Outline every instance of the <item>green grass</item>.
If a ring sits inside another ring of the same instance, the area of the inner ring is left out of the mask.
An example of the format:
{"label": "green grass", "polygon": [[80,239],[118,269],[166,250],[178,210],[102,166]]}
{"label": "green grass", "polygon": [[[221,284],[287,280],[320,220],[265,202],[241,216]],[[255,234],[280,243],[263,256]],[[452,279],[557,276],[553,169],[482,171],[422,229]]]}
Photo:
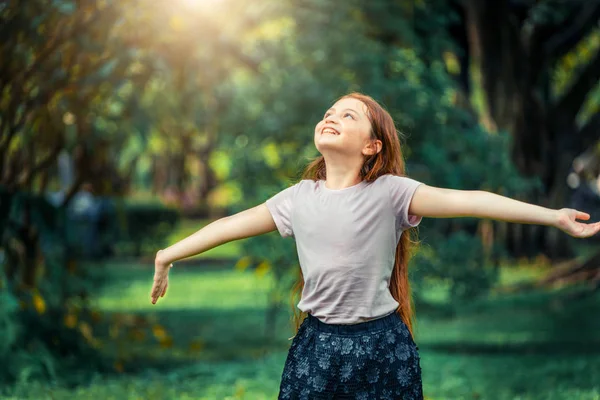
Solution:
{"label": "green grass", "polygon": [[[152,266],[112,264],[106,270],[113,278],[111,284],[104,290],[97,303],[106,321],[120,321],[122,333],[111,339],[109,332],[98,332],[104,351],[118,358],[125,368],[125,373],[99,376],[87,385],[73,388],[35,384],[20,385],[9,399],[272,399],[277,397],[279,381],[290,341],[289,310],[282,311],[277,322],[277,339],[267,340],[264,333],[266,292],[271,282],[269,276],[259,277],[253,273],[204,265],[179,267],[172,271],[167,296],[152,306],[148,296],[152,280]],[[559,300],[558,294],[540,293],[497,295],[465,304],[455,318],[440,318],[424,312],[419,314],[415,336],[420,349],[426,399],[600,399],[600,341],[599,296],[575,300]],[[151,333],[159,325],[173,342],[160,340]],[[504,277],[512,282],[529,277],[532,272],[513,270],[520,277]],[[131,331],[143,334],[130,337]]]}
{"label": "green grass", "polygon": [[[156,305],[151,305],[149,301],[149,293],[151,288],[154,271],[153,266],[120,263],[111,265],[109,272],[114,277],[111,284],[97,301],[98,307],[106,311],[129,312],[163,312],[173,310],[199,310],[203,309],[226,310],[250,310],[263,309],[267,303],[266,292],[272,283],[268,276],[260,277],[250,272],[242,272],[199,264],[194,266],[174,267],[169,274],[169,286],[166,296],[158,301]],[[128,300],[123,302],[123,296]]]}

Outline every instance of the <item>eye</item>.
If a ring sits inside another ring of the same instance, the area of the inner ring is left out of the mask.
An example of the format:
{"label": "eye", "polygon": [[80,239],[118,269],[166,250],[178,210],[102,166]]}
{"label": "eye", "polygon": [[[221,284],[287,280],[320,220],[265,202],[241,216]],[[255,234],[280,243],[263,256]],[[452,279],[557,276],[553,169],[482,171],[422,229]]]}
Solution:
{"label": "eye", "polygon": [[324,119],[328,117],[328,116],[332,114],[330,112],[326,112],[328,113],[325,113],[324,118],[323,116]]}
{"label": "eye", "polygon": [[354,118],[354,116],[353,115],[349,113],[345,113],[344,115],[344,119],[346,116],[350,116],[353,120]]}

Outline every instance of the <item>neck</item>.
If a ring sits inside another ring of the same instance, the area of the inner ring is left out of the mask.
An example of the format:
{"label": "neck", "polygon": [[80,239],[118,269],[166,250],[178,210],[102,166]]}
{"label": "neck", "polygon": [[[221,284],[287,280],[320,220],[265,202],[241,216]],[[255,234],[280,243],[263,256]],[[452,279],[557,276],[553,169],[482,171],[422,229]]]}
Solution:
{"label": "neck", "polygon": [[346,160],[342,160],[338,158],[325,155],[324,154],[326,170],[326,187],[330,189],[338,190],[353,186],[361,182],[360,173],[361,164]]}

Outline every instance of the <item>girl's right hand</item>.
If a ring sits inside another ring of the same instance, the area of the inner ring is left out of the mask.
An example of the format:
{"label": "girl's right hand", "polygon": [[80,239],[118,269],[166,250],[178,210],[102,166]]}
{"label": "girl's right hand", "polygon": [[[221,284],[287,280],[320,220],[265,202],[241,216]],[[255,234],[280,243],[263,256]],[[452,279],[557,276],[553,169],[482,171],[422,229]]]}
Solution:
{"label": "girl's right hand", "polygon": [[596,235],[600,230],[600,222],[588,224],[579,222],[576,220],[589,220],[591,215],[574,209],[564,208],[557,211],[557,217],[555,226],[575,238],[587,238]]}
{"label": "girl's right hand", "polygon": [[158,256],[163,250],[159,250],[156,257],[155,262],[155,269],[154,280],[153,285],[151,291],[151,300],[152,304],[156,304],[159,297],[164,297],[168,286],[168,274],[169,270],[173,265],[171,264],[167,265],[160,262]]}

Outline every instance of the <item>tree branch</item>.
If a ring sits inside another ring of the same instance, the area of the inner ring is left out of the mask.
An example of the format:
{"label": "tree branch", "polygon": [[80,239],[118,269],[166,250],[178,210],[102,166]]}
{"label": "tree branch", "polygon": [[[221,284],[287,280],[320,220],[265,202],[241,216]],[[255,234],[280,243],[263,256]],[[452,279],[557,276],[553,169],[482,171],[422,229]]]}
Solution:
{"label": "tree branch", "polygon": [[555,115],[560,121],[570,123],[574,120],[584,102],[590,90],[592,90],[600,79],[600,50],[598,50],[592,60],[584,68],[577,79],[555,104],[551,115]]}
{"label": "tree branch", "polygon": [[50,167],[54,162],[60,153],[63,148],[63,141],[61,136],[61,139],[54,147],[47,156],[43,159],[36,165],[31,165],[30,167],[19,181],[18,185],[25,185],[29,183],[34,178],[37,173]]}
{"label": "tree branch", "polygon": [[16,80],[22,83],[27,81],[44,63],[49,56],[55,54],[58,49],[81,34],[85,28],[94,24],[100,17],[101,12],[97,10],[94,14],[86,20],[82,17],[78,19],[73,23],[73,27],[69,30],[66,26],[61,29],[57,35],[53,37],[53,41],[49,42],[45,48],[41,50],[36,58],[36,62],[31,65],[31,67],[23,72],[22,76],[17,76]]}
{"label": "tree branch", "polygon": [[5,85],[10,82],[14,75],[19,73],[21,71],[15,71],[14,64],[8,60],[15,54],[14,50],[18,44],[18,40],[14,39],[18,36],[18,27],[24,23],[22,19],[18,18],[19,14],[14,14],[9,19],[5,19],[0,26],[0,40],[2,44],[0,50],[4,61],[0,67],[0,92],[3,92]]}
{"label": "tree branch", "polygon": [[6,168],[2,170],[1,183],[7,187],[12,190],[17,188],[16,179],[20,167],[23,163],[23,157],[22,150],[18,149],[9,157],[4,157],[3,161],[4,161]]}
{"label": "tree branch", "polygon": [[[17,121],[12,123],[8,129],[7,136],[2,138],[0,141],[0,160],[9,159],[6,155],[11,143],[15,136],[16,132],[22,128],[24,124],[24,117],[22,117]],[[0,161],[0,177],[4,172],[4,164]],[[0,129],[0,133],[1,135],[4,129],[3,126],[1,131]]]}
{"label": "tree branch", "polygon": [[556,32],[544,43],[543,47],[546,54],[550,59],[555,60],[560,58],[574,47],[596,26],[600,20],[600,2],[596,1],[585,1],[580,7],[579,13],[574,17],[569,25],[565,26],[558,26]]}
{"label": "tree branch", "polygon": [[[0,124],[0,160],[4,158],[13,139],[16,133],[24,127],[26,121],[27,115],[44,106],[51,100],[53,93],[63,88],[68,81],[68,76],[66,76],[55,82],[53,86],[45,91],[37,94],[38,95],[27,100],[22,106],[25,111],[21,115],[16,121],[10,121],[6,120],[10,125],[6,126],[4,119]],[[14,116],[16,113],[16,108],[19,104],[18,101],[21,97],[15,95],[15,98],[9,106],[8,116]],[[3,165],[0,161],[0,175],[3,173]],[[4,137],[4,130],[7,129],[7,135]],[[25,96],[28,95],[21,93]],[[18,90],[22,90],[20,87]]]}

